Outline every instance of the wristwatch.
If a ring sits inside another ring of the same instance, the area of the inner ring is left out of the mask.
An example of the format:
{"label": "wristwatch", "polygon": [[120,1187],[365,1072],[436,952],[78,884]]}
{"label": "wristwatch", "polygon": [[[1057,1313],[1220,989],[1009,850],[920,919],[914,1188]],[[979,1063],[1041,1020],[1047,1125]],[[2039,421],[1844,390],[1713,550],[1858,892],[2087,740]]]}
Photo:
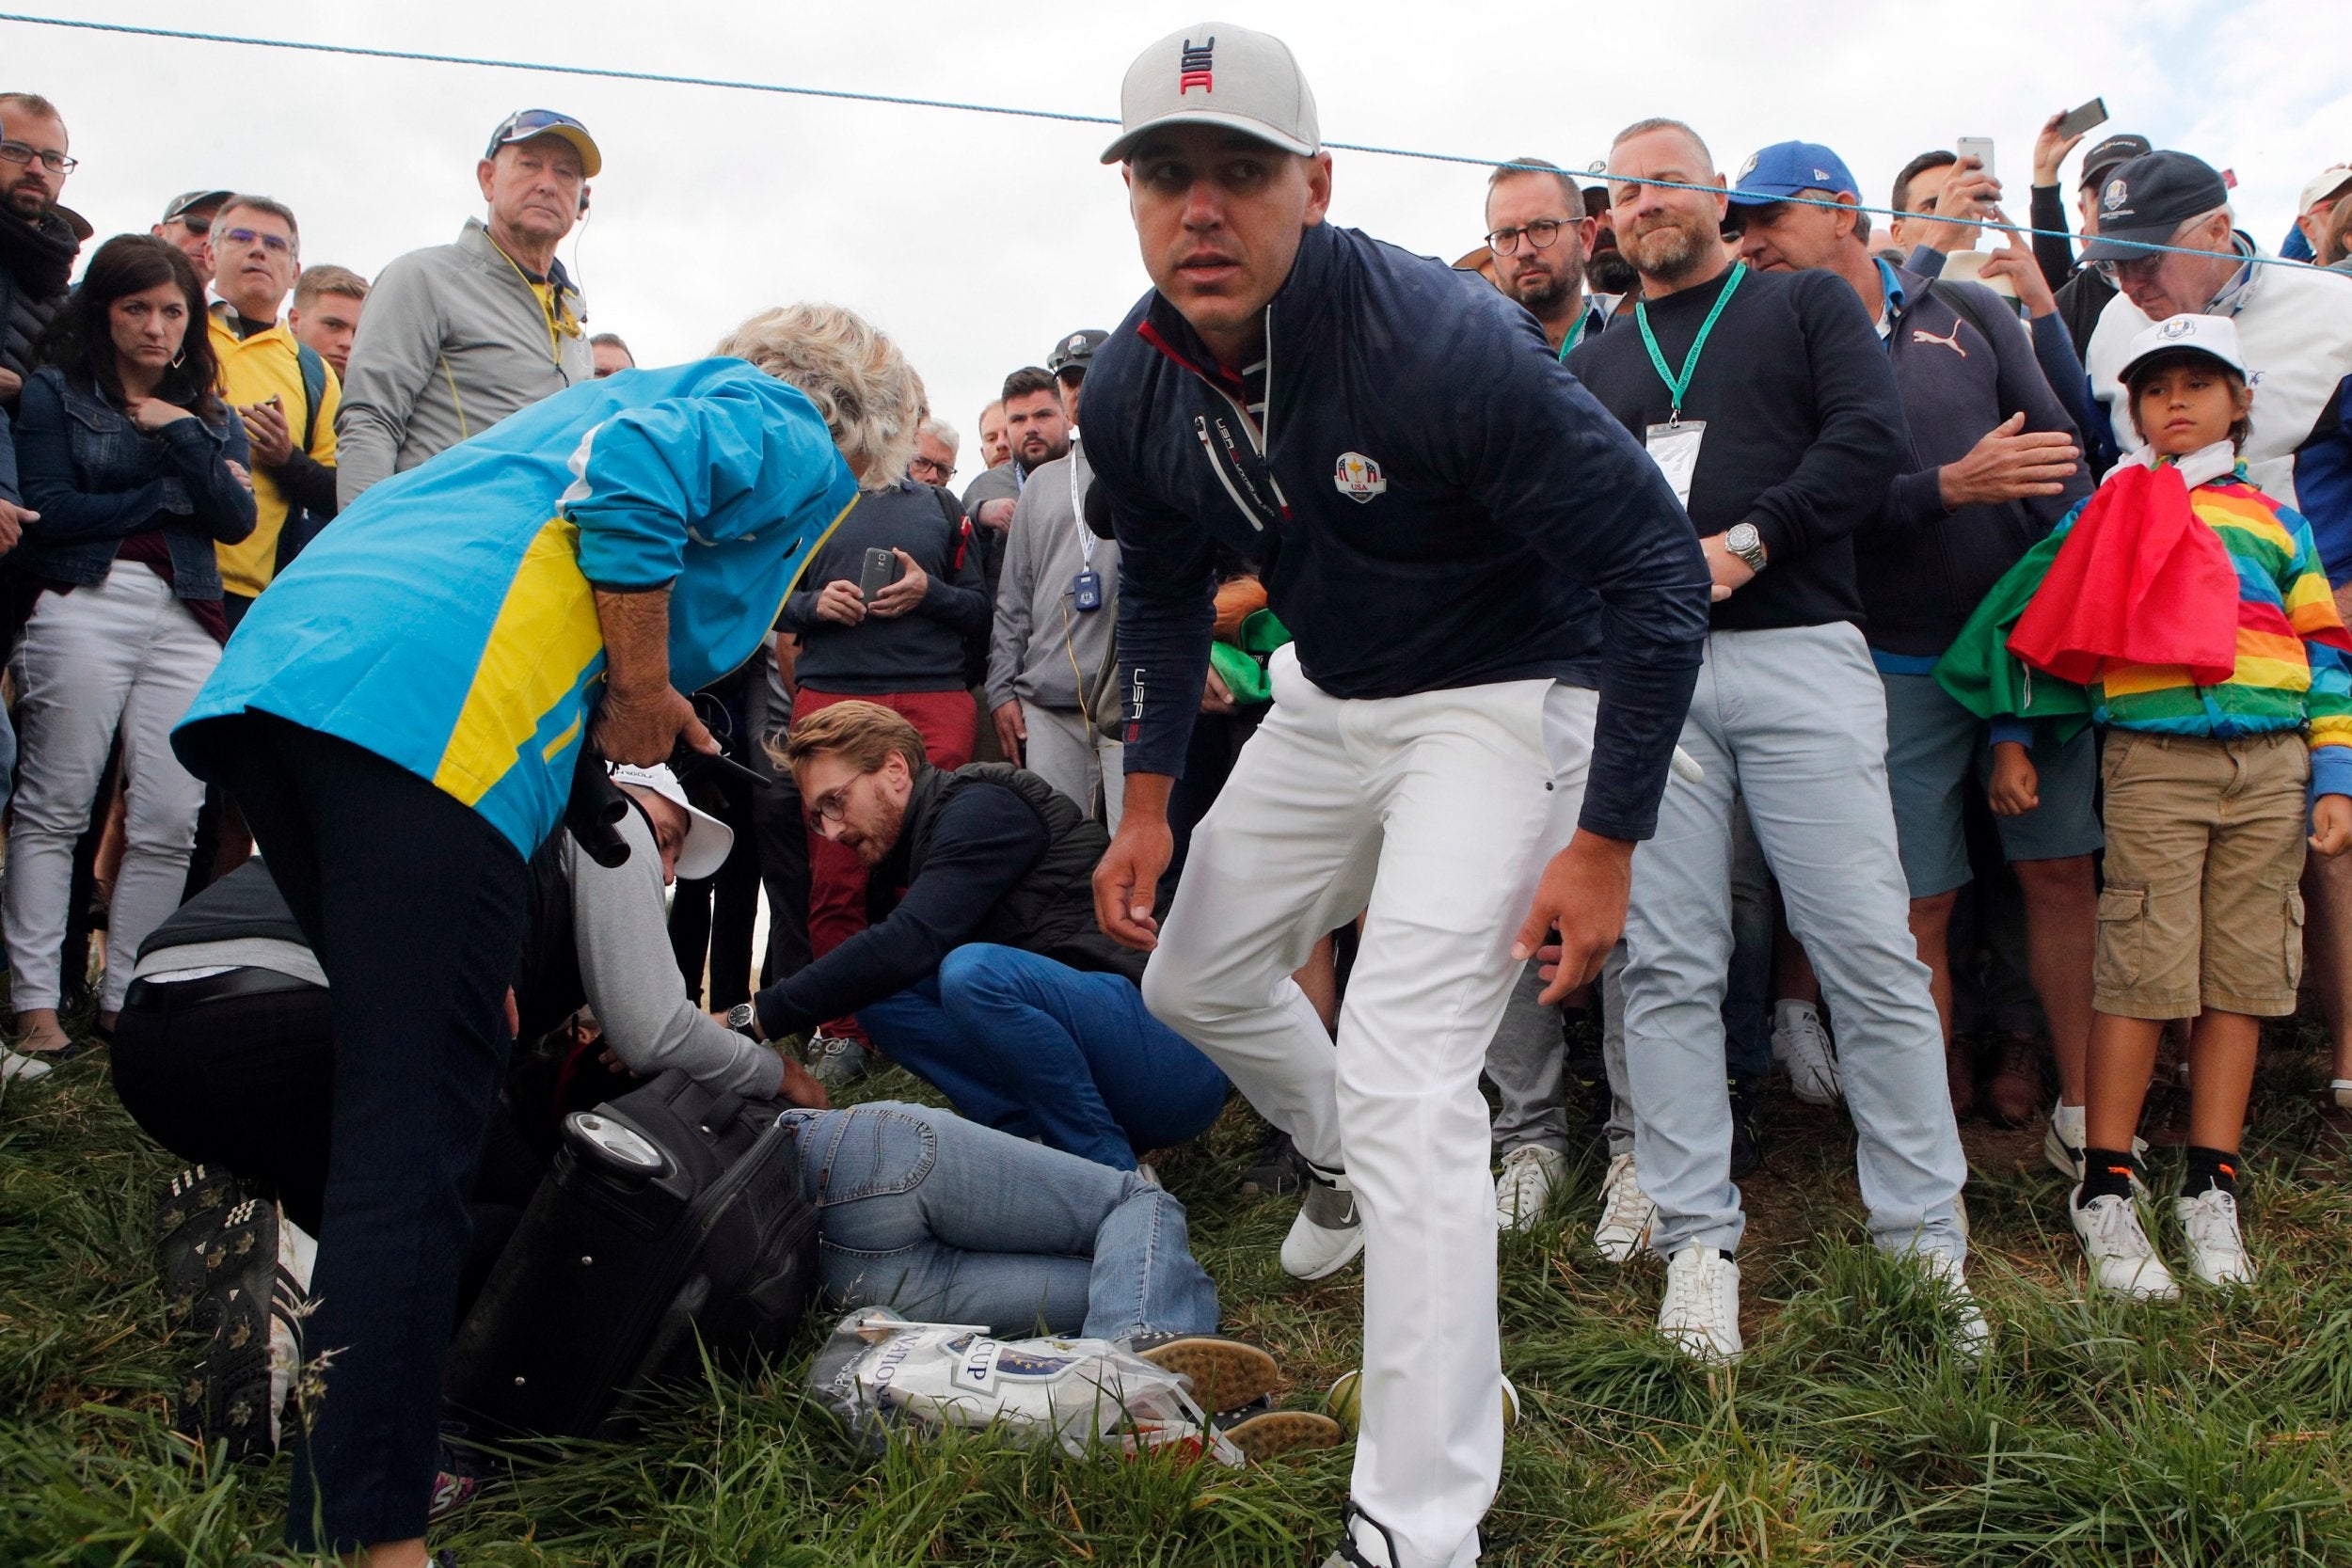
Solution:
{"label": "wristwatch", "polygon": [[1760,572],[1767,565],[1768,556],[1759,532],[1753,523],[1741,522],[1731,527],[1724,535],[1724,546],[1728,552],[1741,560],[1752,571]]}
{"label": "wristwatch", "polygon": [[757,1028],[755,1007],[751,1002],[739,1004],[729,1010],[725,1020],[726,1027],[757,1043],[764,1043]]}

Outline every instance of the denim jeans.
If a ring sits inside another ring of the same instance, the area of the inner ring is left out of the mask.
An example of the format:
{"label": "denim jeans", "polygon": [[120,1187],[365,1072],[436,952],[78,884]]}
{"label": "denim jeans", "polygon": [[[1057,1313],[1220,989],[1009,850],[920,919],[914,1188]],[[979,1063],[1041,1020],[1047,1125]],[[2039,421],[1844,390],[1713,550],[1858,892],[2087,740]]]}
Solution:
{"label": "denim jeans", "polygon": [[1220,1112],[1228,1090],[1225,1077],[1200,1052],[1148,1013],[1136,987],[1117,974],[1081,972],[1020,949],[973,942],[950,951],[935,975],[857,1013],[870,1039],[895,1060],[939,1089],[969,1119],[1117,1169],[1134,1170],[1138,1150],[1179,1145],[1203,1132]]}
{"label": "denim jeans", "polygon": [[850,1306],[883,1305],[919,1321],[983,1323],[998,1334],[1069,1333],[1116,1339],[1145,1332],[1202,1333],[1216,1327],[1218,1309],[1215,1286],[1190,1253],[1184,1210],[1172,1195],[1135,1175],[1043,1148],[931,1108],[880,1101],[842,1111],[788,1113],[796,1120],[803,1187],[820,1211],[820,1281],[827,1296]]}

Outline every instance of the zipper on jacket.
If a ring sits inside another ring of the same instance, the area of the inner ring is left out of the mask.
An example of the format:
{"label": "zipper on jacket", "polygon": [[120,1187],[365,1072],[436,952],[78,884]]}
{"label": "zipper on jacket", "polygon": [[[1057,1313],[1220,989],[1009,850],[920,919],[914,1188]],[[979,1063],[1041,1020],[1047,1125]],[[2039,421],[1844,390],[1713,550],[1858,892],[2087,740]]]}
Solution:
{"label": "zipper on jacket", "polygon": [[1209,432],[1207,416],[1195,416],[1196,432],[1209,465],[1237,509],[1255,531],[1263,532],[1264,526],[1235,486],[1217,452]]}

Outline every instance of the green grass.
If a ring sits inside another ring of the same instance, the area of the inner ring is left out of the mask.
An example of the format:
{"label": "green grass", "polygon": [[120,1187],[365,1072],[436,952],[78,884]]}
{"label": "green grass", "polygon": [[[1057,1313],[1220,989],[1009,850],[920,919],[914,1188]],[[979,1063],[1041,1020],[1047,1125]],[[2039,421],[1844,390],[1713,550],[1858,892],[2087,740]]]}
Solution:
{"label": "green grass", "polygon": [[[1756,1219],[1741,1256],[1750,1358],[1733,1373],[1695,1370],[1651,1338],[1661,1265],[1604,1266],[1586,1244],[1599,1172],[1589,1164],[1547,1226],[1503,1243],[1504,1359],[1524,1401],[1485,1538],[1489,1564],[2317,1565],[2352,1563],[2352,1258],[2342,1174],[2297,1161],[2311,1064],[2291,1051],[2266,1068],[2247,1205],[2264,1279],[2240,1300],[2199,1292],[2171,1309],[2086,1300],[2058,1184],[2028,1136],[1970,1127],[1976,1285],[1997,1326],[1993,1354],[1978,1369],[1947,1355],[1914,1280],[1863,1243],[1844,1121],[1788,1102],[1766,1110],[1769,1169],[1746,1184]],[[584,1447],[491,1490],[435,1537],[469,1564],[744,1565],[748,1568],[928,1568],[948,1564],[1249,1565],[1321,1562],[1346,1491],[1347,1449],[1242,1474],[1168,1462],[1077,1461],[949,1440],[861,1459],[800,1388],[816,1325],[797,1356],[751,1381],[722,1378],[634,1445]],[[148,1227],[154,1192],[173,1166],[119,1112],[100,1057],[86,1057],[39,1085],[0,1086],[0,1564],[273,1563],[286,1467],[218,1465],[168,1432],[171,1391],[198,1347],[166,1334]],[[1229,1330],[1274,1349],[1304,1401],[1356,1360],[1359,1312],[1355,1273],[1315,1286],[1288,1279],[1274,1258],[1293,1203],[1232,1194],[1258,1126],[1240,1109],[1162,1170],[1191,1209],[1197,1249],[1223,1289]],[[863,1092],[914,1097],[919,1087],[894,1072]]]}

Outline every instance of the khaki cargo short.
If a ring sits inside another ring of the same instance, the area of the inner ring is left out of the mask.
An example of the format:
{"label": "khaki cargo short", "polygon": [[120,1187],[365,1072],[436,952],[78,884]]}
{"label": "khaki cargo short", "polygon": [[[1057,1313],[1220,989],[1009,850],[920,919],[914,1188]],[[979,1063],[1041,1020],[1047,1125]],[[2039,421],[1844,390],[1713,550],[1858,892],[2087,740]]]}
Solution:
{"label": "khaki cargo short", "polygon": [[2304,909],[2298,885],[2306,850],[2309,741],[2297,732],[2224,741],[2117,730],[2107,735],[2102,763],[2106,846],[2094,978],[2095,1006],[2110,1015],[2154,1020],[2192,1016],[2208,1007],[2258,1017],[2291,1016],[2302,970]]}

